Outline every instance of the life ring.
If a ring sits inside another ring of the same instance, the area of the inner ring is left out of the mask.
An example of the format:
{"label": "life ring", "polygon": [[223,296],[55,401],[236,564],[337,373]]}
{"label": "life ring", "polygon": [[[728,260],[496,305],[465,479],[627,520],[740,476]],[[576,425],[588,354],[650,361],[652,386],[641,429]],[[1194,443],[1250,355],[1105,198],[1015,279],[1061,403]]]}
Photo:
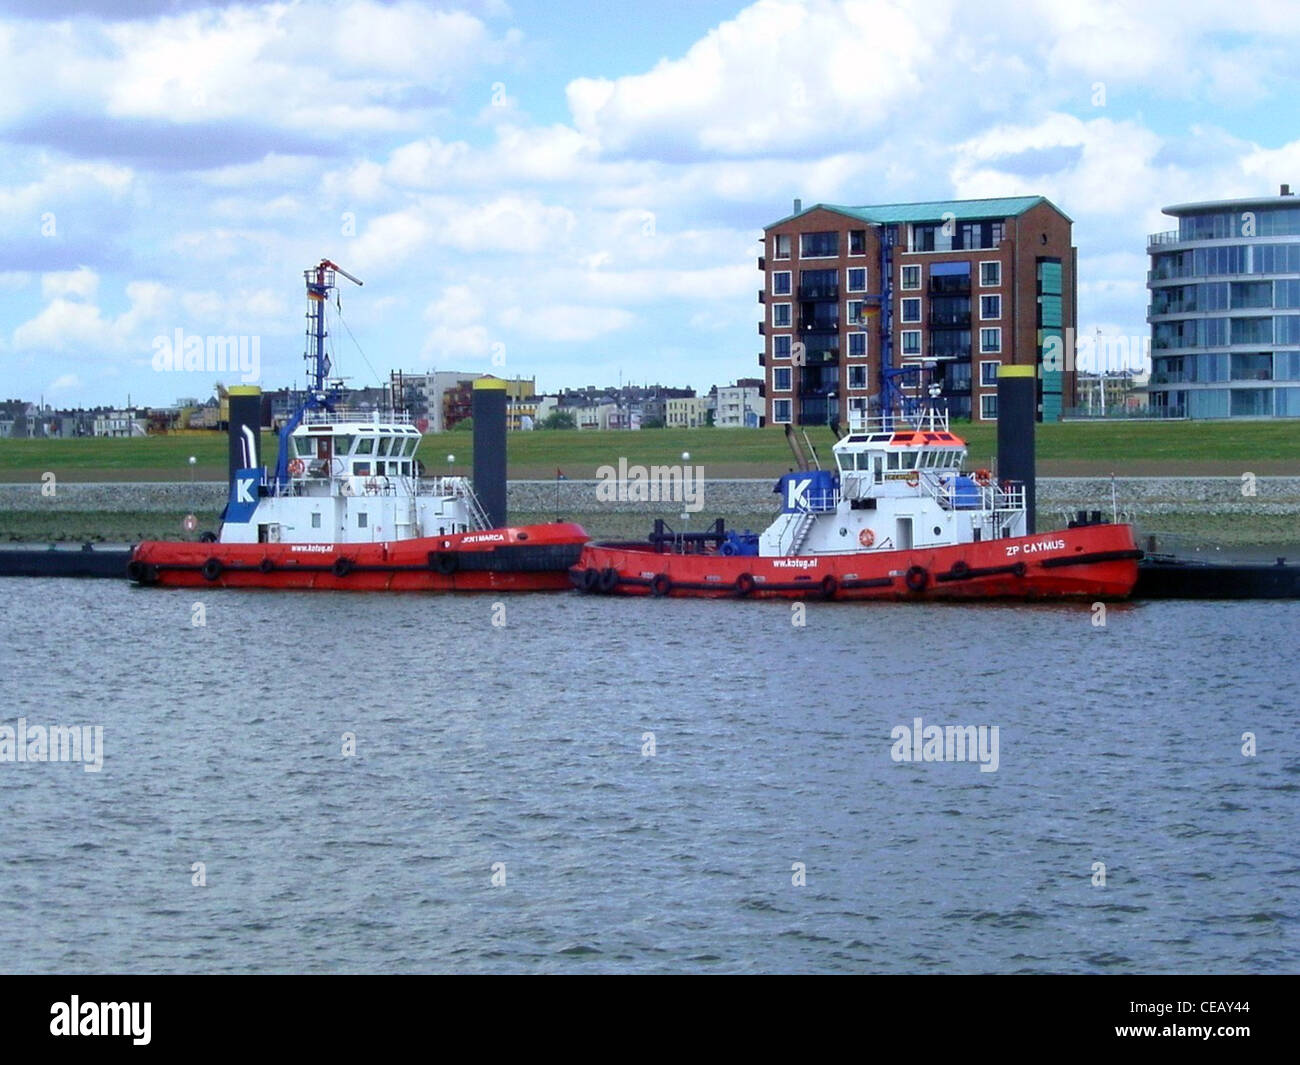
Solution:
{"label": "life ring", "polygon": [[582,579],[582,589],[589,592],[594,590],[598,585],[600,578],[600,571],[593,567],[589,567],[583,570]]}
{"label": "life ring", "polygon": [[834,599],[838,590],[838,582],[835,576],[828,574],[822,579],[821,586],[821,593],[823,598],[829,600]]}
{"label": "life ring", "polygon": [[269,557],[263,557],[257,566],[260,573],[267,574],[272,573],[276,567],[274,561]]}
{"label": "life ring", "polygon": [[303,474],[306,468],[304,463],[301,459],[295,458],[289,463],[288,468],[290,474],[295,477],[299,477]]}
{"label": "life ring", "polygon": [[334,560],[332,567],[332,572],[335,577],[340,578],[346,577],[353,571],[354,563],[352,559],[345,557],[339,557]]}
{"label": "life ring", "polygon": [[909,487],[917,487],[919,484],[919,474],[913,471],[914,472],[909,473],[905,482]]}
{"label": "life ring", "polygon": [[202,565],[200,571],[204,579],[210,582],[217,580],[222,574],[224,567],[221,561],[214,557],[206,560]]}
{"label": "life ring", "polygon": [[1011,571],[1013,575],[1019,578],[1025,577],[1027,573],[1027,565],[1024,561],[1019,561],[1012,566]]}
{"label": "life ring", "polygon": [[429,558],[429,565],[443,576],[450,576],[458,567],[459,561],[455,552],[431,552]]}
{"label": "life ring", "polygon": [[756,583],[754,577],[748,573],[742,573],[735,579],[735,588],[738,595],[742,597],[750,595],[753,591]]}
{"label": "life ring", "polygon": [[598,587],[601,592],[608,593],[612,592],[618,586],[620,578],[617,570],[611,567],[607,567],[600,572]]}
{"label": "life ring", "polygon": [[952,565],[949,572],[955,578],[962,579],[968,576],[970,572],[970,566],[965,560],[957,560]]}
{"label": "life ring", "polygon": [[929,574],[924,568],[918,565],[914,565],[906,571],[904,578],[905,584],[910,591],[918,593],[922,591],[929,585]]}
{"label": "life ring", "polygon": [[860,531],[858,538],[860,545],[865,548],[869,548],[873,546],[875,538],[874,533],[870,528],[865,528]]}
{"label": "life ring", "polygon": [[659,573],[651,580],[650,587],[652,594],[656,597],[664,597],[670,594],[672,587],[672,582],[670,577],[664,573]]}
{"label": "life ring", "polygon": [[991,473],[988,469],[982,468],[976,470],[974,474],[975,483],[981,486],[987,486],[991,483],[992,477]]}

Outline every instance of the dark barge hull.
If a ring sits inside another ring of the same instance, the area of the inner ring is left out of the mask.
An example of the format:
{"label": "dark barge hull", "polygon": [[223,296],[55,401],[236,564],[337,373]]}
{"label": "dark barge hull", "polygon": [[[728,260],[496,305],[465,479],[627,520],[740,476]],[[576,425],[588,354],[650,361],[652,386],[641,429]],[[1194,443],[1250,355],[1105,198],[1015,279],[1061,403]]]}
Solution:
{"label": "dark barge hull", "polygon": [[116,548],[102,549],[45,547],[47,548],[0,548],[0,577],[36,577],[115,578],[125,580],[127,576],[127,566],[131,556],[131,548]]}
{"label": "dark barge hull", "polygon": [[1149,555],[1139,563],[1137,583],[1132,594],[1132,599],[1185,599],[1189,600],[1286,599],[1300,598],[1300,566],[1283,564],[1281,560],[1274,564],[1222,563],[1196,561],[1161,555]]}

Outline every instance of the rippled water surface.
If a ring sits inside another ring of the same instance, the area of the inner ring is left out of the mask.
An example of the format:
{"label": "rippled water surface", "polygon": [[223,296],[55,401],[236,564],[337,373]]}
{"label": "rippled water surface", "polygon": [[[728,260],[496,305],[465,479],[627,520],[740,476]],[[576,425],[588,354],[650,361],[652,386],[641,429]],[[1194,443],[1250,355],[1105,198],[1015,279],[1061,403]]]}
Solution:
{"label": "rippled water surface", "polygon": [[[625,600],[569,595],[507,597],[502,618],[491,597],[144,590],[103,581],[3,581],[3,724],[102,725],[105,761],[99,774],[69,764],[0,762],[0,886],[6,903],[0,951],[5,971],[841,971],[1297,971],[1300,942],[1300,603],[1156,603],[1111,607],[1101,628],[1087,606],[941,606],[808,604],[804,627],[793,625],[790,604]],[[927,723],[999,726],[999,769],[987,774],[971,763],[894,763],[890,730],[919,716]],[[1256,734],[1258,754],[1242,756],[1242,733]],[[343,734],[355,733],[356,755],[343,756]],[[1093,886],[1095,862],[1105,863],[1106,886]]]}

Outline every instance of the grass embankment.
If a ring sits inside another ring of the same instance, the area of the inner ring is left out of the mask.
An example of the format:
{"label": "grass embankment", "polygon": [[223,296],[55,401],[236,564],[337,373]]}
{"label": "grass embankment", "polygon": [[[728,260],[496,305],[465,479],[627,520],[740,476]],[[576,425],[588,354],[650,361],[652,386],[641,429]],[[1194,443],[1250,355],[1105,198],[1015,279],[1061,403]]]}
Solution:
{"label": "grass embankment", "polygon": [[[1126,475],[1130,476],[1237,475],[1248,470],[1260,475],[1300,475],[1300,418],[1265,422],[1069,423],[1039,426],[1036,445],[1040,476]],[[691,465],[702,465],[706,477],[771,477],[787,470],[793,462],[781,430],[705,430],[645,430],[638,432],[544,431],[512,434],[509,441],[509,477],[516,479],[549,479],[560,469],[570,479],[592,478],[600,465],[616,465],[619,458],[645,466],[681,463],[682,452],[689,452]],[[125,439],[0,440],[0,482],[38,482],[46,471],[74,482],[224,480],[228,447],[224,434],[212,433]],[[470,471],[473,451],[472,433],[455,431],[426,436],[420,454],[429,473]],[[954,427],[968,441],[971,466],[990,465],[996,449],[996,428],[985,424]],[[824,463],[829,465],[832,435],[825,427],[808,432]],[[273,464],[277,450],[275,435],[263,433],[264,463]]]}

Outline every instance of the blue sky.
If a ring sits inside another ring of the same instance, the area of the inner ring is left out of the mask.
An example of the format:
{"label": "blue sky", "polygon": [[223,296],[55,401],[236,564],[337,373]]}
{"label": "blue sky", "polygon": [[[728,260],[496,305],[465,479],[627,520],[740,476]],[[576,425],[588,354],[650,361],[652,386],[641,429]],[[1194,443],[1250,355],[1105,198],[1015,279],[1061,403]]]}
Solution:
{"label": "blue sky", "polygon": [[1281,181],[1300,186],[1296,23],[1291,3],[986,1],[792,0],[666,4],[547,2],[394,3],[357,0],[211,5],[187,0],[16,0],[0,9],[0,393],[61,404],[156,403],[212,393],[214,374],[157,373],[150,362],[158,336],[258,336],[265,388],[302,380],[302,269],[327,255],[367,282],[344,294],[344,314],[365,355],[339,335],[336,364],[358,386],[391,368],[479,370],[536,377],[545,390],[626,380],[707,387],[758,372],[757,242],[763,225],[788,213],[791,199],[851,203],[1045,194],[1073,218],[1080,255],[1080,333],[1145,337],[1145,234],[1173,226],[1159,209],[1172,202],[1275,193]]}

